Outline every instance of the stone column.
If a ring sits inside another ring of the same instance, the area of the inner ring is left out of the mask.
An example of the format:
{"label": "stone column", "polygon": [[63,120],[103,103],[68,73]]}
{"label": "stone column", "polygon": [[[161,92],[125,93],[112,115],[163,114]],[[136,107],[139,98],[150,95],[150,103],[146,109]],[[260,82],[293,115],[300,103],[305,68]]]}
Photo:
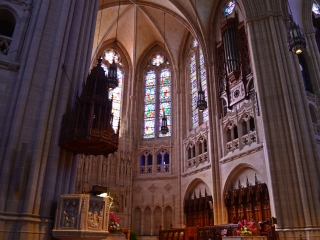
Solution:
{"label": "stone column", "polygon": [[320,231],[311,229],[319,226],[320,218],[319,188],[318,190],[319,177],[316,166],[319,157],[313,131],[312,124],[297,57],[288,50],[286,28],[281,15],[272,14],[248,21],[249,38],[251,43],[250,53],[255,71],[254,72],[255,85],[257,89],[263,123],[264,139],[267,169],[270,174],[268,184],[271,202],[271,213],[277,217],[277,226],[280,233],[280,238],[285,237],[292,239],[301,236],[320,236]]}
{"label": "stone column", "polygon": [[[28,239],[33,238],[42,239],[51,238],[52,220],[53,210],[58,196],[73,189],[74,181],[71,177],[73,154],[61,151],[58,145],[60,132],[60,124],[67,105],[74,99],[75,89],[80,86],[88,73],[91,53],[91,49],[98,5],[99,1],[71,0],[43,0],[41,1],[34,1],[27,33],[25,37],[20,59],[21,63],[10,105],[10,110],[6,124],[4,136],[1,146],[1,156],[3,160],[0,175],[0,223],[11,226],[13,239]],[[15,165],[20,165],[20,153],[23,143],[28,144],[26,159],[31,163],[24,169],[26,180],[14,190],[18,176],[11,178]],[[24,194],[17,198],[15,192],[25,191]],[[66,66],[66,73],[61,70],[63,62]],[[0,238],[6,239],[11,238],[4,234]],[[10,212],[13,217],[8,218],[6,212]]]}

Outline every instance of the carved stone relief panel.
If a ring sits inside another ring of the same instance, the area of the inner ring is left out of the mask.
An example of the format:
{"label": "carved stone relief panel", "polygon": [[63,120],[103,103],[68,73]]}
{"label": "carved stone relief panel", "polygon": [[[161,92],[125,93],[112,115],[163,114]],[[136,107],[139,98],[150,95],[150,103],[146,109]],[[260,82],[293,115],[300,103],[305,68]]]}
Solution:
{"label": "carved stone relief panel", "polygon": [[65,199],[63,202],[63,213],[64,217],[62,219],[61,226],[64,227],[71,228],[75,228],[78,220],[79,200],[80,199]]}
{"label": "carved stone relief panel", "polygon": [[89,203],[88,217],[87,222],[88,229],[102,229],[102,222],[104,211],[104,202],[93,200],[92,202],[92,199]]}

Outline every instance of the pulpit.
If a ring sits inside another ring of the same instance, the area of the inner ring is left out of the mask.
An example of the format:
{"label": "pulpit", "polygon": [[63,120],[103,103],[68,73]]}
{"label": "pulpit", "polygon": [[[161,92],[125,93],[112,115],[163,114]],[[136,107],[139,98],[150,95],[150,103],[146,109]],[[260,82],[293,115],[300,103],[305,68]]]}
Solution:
{"label": "pulpit", "polygon": [[109,220],[109,212],[111,201],[110,199],[87,194],[67,194],[65,195],[61,195],[58,201],[56,212],[54,228],[52,231],[53,236],[58,239],[66,239],[70,240],[81,239],[89,239],[91,240],[106,239],[109,234],[108,230]]}

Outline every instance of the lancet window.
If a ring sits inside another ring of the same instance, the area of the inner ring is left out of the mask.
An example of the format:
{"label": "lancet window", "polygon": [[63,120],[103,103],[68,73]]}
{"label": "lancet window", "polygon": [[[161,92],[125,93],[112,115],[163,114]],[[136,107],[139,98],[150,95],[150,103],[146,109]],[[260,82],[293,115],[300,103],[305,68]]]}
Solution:
{"label": "lancet window", "polygon": [[224,17],[228,16],[228,15],[232,14],[233,10],[234,12],[235,5],[235,1],[234,0],[227,2],[227,3],[223,9],[223,13]]}
{"label": "lancet window", "polygon": [[116,64],[118,68],[117,69],[118,87],[112,90],[109,90],[109,99],[113,99],[112,107],[113,117],[112,125],[114,130],[117,131],[120,117],[121,115],[121,109],[122,91],[122,87],[124,76],[124,72],[122,67],[120,55],[115,51],[113,49],[109,49],[104,52],[104,53],[102,66],[106,72],[106,76],[108,73],[108,68],[114,59]]}
{"label": "lancet window", "polygon": [[204,59],[203,53],[196,39],[191,42],[191,51],[189,63],[190,71],[190,78],[191,100],[191,107],[192,117],[191,121],[192,125],[192,129],[197,127],[204,122],[208,121],[208,108],[201,113],[197,108],[197,99],[198,95],[199,83],[201,82],[202,89],[205,93],[205,98],[208,103],[207,95],[208,97],[207,90],[207,74]]}
{"label": "lancet window", "polygon": [[[157,53],[152,56],[149,62],[150,63],[146,70],[144,81],[144,123],[143,138],[148,139],[148,138],[163,137],[171,136],[171,71],[169,67],[169,63],[164,55]],[[160,131],[161,125],[161,121],[164,114],[167,118],[167,124],[169,129],[169,133],[163,134]]]}

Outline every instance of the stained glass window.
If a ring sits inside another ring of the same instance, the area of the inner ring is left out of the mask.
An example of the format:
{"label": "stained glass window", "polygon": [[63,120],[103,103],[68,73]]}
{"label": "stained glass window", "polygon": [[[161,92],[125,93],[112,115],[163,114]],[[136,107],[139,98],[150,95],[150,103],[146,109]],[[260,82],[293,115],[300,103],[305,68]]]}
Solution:
{"label": "stained glass window", "polygon": [[117,71],[117,75],[119,84],[117,88],[114,89],[109,91],[109,99],[113,98],[112,110],[113,114],[113,119],[112,126],[115,131],[117,131],[118,127],[121,110],[122,89],[123,80],[124,76],[124,73],[121,67],[121,64],[119,54],[112,49],[111,49],[104,51],[104,56],[103,61],[101,65],[106,72],[106,76],[108,73],[108,67],[112,62],[113,58],[118,65]]}
{"label": "stained glass window", "polygon": [[167,118],[167,124],[170,132],[164,135],[160,133],[159,133],[159,137],[170,136],[171,134],[171,73],[169,69],[162,69],[160,73],[159,94],[159,106],[160,104],[159,111],[159,130],[160,132],[161,127],[161,123],[163,115],[163,111],[164,112]]}
{"label": "stained glass window", "polygon": [[153,66],[157,66],[157,67],[161,65],[164,61],[164,56],[159,54],[157,54],[153,56],[151,62],[151,63]]}
{"label": "stained glass window", "polygon": [[192,46],[193,48],[198,47],[198,42],[195,38],[192,43]]}
{"label": "stained glass window", "polygon": [[315,14],[320,15],[320,7],[317,3],[313,3],[312,10]]}
{"label": "stained glass window", "polygon": [[231,1],[229,1],[225,6],[223,9],[223,13],[225,17],[226,16],[230,15],[233,11],[235,7],[235,1],[233,0]]}
{"label": "stained glass window", "polygon": [[197,105],[197,82],[197,70],[196,55],[197,54],[193,53],[190,60],[190,74],[191,92],[191,102],[192,120],[192,126],[197,128],[199,119]]}
{"label": "stained glass window", "polygon": [[153,70],[149,70],[151,71],[148,71],[145,77],[145,90],[144,107],[145,105],[144,114],[144,138],[154,138],[155,136],[155,126],[154,128],[155,122],[155,101],[156,77],[156,72]]}
{"label": "stained glass window", "polygon": [[199,126],[200,122],[200,118],[202,119],[202,123],[208,121],[208,109],[204,110],[202,113],[198,111],[197,107],[198,89],[198,76],[200,77],[199,81],[201,81],[202,90],[205,92],[205,98],[208,103],[207,95],[208,97],[207,90],[207,76],[204,59],[203,53],[199,46],[197,44],[197,48],[193,50],[192,54],[191,55],[189,64],[190,68],[190,78],[191,100],[191,111],[192,113],[191,118],[192,128]]}
{"label": "stained glass window", "polygon": [[[147,138],[162,137],[171,136],[171,71],[166,65],[164,56],[157,54],[151,58],[151,65],[159,68],[160,69],[152,67],[152,69],[148,71],[145,76],[145,80],[144,111],[144,129],[143,138]],[[160,130],[161,128],[161,123],[163,115],[164,111],[167,118],[167,124],[170,131],[166,134],[161,134]]]}
{"label": "stained glass window", "polygon": [[110,63],[111,64],[114,58],[116,64],[117,63],[118,63],[120,59],[119,60],[119,56],[114,50],[108,49],[110,50],[106,50],[104,53],[104,59]]}
{"label": "stained glass window", "polygon": [[[205,65],[203,53],[201,49],[199,51],[199,56],[200,72],[200,76],[202,89],[205,93],[205,99],[207,102],[208,104],[207,84],[207,77]],[[202,114],[203,114],[203,122],[209,121],[208,120],[208,108],[204,110]]]}
{"label": "stained glass window", "polygon": [[124,75],[122,70],[118,68],[117,71],[118,83],[118,87],[110,91],[109,92],[109,97],[110,99],[113,98],[112,108],[113,116],[113,121],[112,125],[114,130],[117,131],[119,123],[120,114],[121,108],[122,90],[123,75]]}

